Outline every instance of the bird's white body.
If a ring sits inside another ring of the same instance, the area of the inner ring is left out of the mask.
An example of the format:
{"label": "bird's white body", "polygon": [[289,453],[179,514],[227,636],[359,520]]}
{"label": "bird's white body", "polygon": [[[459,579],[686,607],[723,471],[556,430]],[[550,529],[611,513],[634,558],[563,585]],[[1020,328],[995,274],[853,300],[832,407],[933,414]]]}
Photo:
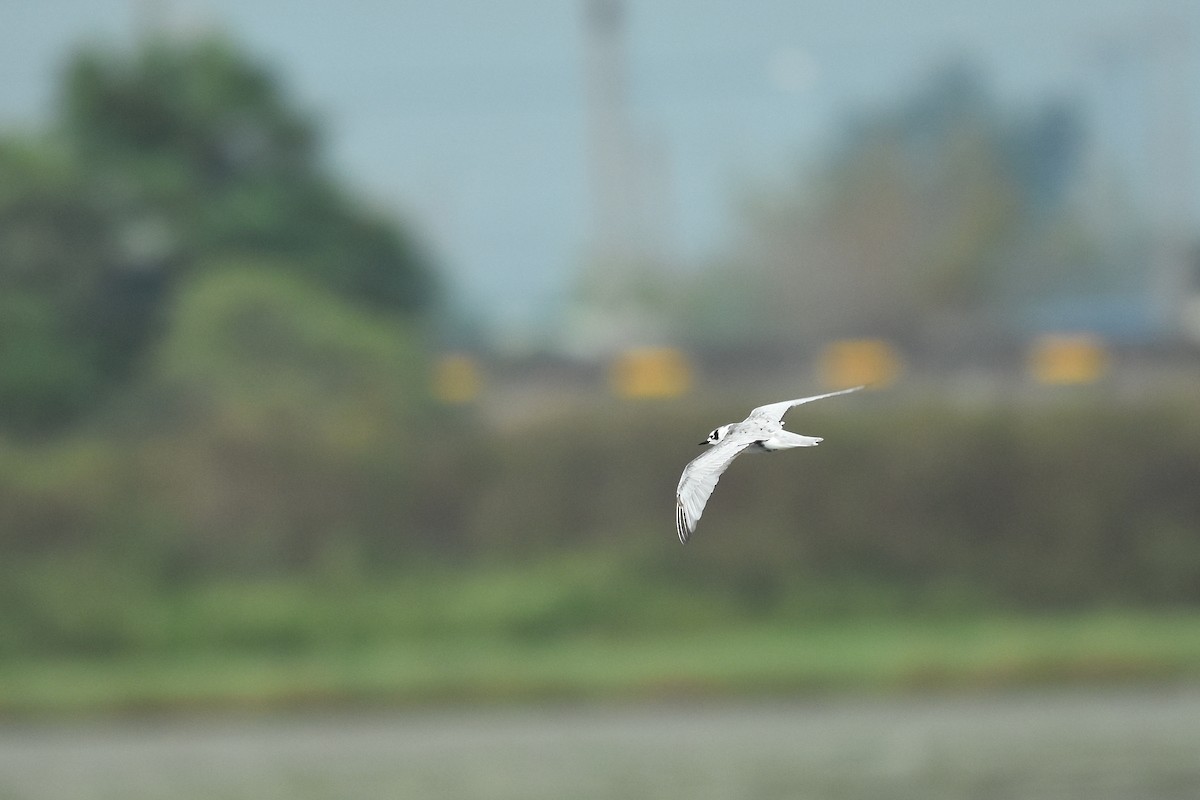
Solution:
{"label": "bird's white body", "polygon": [[705,505],[721,475],[737,455],[743,452],[766,452],[818,445],[823,439],[790,432],[783,428],[782,418],[791,407],[813,401],[861,390],[861,386],[834,392],[761,406],[752,410],[746,419],[741,422],[727,424],[714,429],[703,444],[710,448],[686,466],[679,482],[676,498],[676,526],[680,541],[685,543],[694,531]]}

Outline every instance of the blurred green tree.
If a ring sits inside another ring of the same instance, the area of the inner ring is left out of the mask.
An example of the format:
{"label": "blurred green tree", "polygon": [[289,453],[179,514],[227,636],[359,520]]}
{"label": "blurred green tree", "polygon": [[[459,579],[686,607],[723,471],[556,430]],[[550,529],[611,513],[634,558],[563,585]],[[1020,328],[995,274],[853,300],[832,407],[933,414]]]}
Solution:
{"label": "blurred green tree", "polygon": [[408,533],[416,460],[431,410],[426,353],[411,325],[384,314],[369,314],[273,264],[240,261],[209,266],[181,286],[171,324],[131,406],[137,406],[141,495],[155,498],[168,523],[158,525],[158,535],[176,538],[163,544],[182,568],[273,569],[309,564],[332,547],[345,546],[359,552],[393,546]]}
{"label": "blurred green tree", "polygon": [[174,253],[188,265],[236,255],[286,256],[294,269],[353,301],[406,313],[426,309],[435,289],[424,255],[400,227],[354,200],[324,171],[316,126],[307,115],[291,107],[275,78],[219,36],[188,42],[150,40],[133,55],[90,50],[78,54],[67,71],[63,117],[68,139],[83,157],[93,178],[112,190],[112,195],[140,225],[142,255],[163,257]]}
{"label": "blurred green tree", "polygon": [[436,284],[426,255],[404,228],[351,195],[324,167],[315,123],[288,100],[275,77],[220,36],[192,40],[148,39],[132,52],[86,49],[74,55],[66,72],[60,118],[55,135],[39,142],[8,139],[0,145],[0,428],[23,433],[50,433],[78,418],[135,371],[163,326],[174,288],[191,273],[229,258],[264,259],[364,308],[411,318],[429,310]]}
{"label": "blurred green tree", "polygon": [[95,188],[84,179],[70,154],[56,147],[10,139],[0,143],[0,420],[8,427],[31,432],[50,428],[90,406],[106,381],[127,375],[130,356],[142,343],[147,324],[148,306],[129,307],[129,301],[143,293],[156,294],[154,277],[124,270],[111,214]]}

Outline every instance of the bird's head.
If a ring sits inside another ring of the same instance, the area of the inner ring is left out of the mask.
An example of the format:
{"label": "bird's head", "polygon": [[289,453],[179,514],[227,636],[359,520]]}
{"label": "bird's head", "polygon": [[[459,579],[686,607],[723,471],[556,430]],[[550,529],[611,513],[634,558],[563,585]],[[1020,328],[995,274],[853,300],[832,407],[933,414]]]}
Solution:
{"label": "bird's head", "polygon": [[711,432],[706,439],[698,444],[703,445],[714,445],[721,441],[725,436],[729,434],[733,427],[732,423],[718,427]]}

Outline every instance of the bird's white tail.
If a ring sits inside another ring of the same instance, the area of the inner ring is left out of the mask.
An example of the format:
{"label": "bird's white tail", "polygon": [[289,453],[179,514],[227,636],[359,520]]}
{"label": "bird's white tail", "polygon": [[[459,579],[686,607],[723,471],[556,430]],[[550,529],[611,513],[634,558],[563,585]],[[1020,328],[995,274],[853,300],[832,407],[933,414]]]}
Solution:
{"label": "bird's white tail", "polygon": [[769,451],[776,450],[815,446],[824,440],[819,437],[807,436],[783,430],[776,433],[769,439],[762,442],[762,448]]}

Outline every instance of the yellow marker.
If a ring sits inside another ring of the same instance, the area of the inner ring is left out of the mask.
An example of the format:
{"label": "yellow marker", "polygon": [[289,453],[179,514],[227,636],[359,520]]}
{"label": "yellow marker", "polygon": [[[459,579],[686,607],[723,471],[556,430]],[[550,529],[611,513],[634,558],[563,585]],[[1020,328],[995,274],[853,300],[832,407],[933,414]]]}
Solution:
{"label": "yellow marker", "polygon": [[680,396],[690,389],[693,381],[693,372],[687,357],[678,349],[663,347],[646,347],[627,350],[615,359],[610,368],[609,379],[613,392],[622,397],[639,399],[650,398],[667,398]]}
{"label": "yellow marker", "polygon": [[432,389],[435,397],[445,403],[459,405],[468,403],[476,399],[482,389],[482,373],[475,358],[462,354],[451,354],[441,358],[435,366]]}
{"label": "yellow marker", "polygon": [[1045,384],[1064,385],[1093,383],[1105,375],[1109,367],[1109,355],[1101,339],[1091,334],[1047,334],[1037,338],[1032,345],[1029,357],[1029,369],[1036,382]]}
{"label": "yellow marker", "polygon": [[897,351],[887,342],[880,339],[864,338],[840,340],[827,345],[820,358],[819,367],[822,384],[828,387],[841,387],[853,385],[866,385],[877,388],[892,384],[897,380],[902,370],[902,361]]}

